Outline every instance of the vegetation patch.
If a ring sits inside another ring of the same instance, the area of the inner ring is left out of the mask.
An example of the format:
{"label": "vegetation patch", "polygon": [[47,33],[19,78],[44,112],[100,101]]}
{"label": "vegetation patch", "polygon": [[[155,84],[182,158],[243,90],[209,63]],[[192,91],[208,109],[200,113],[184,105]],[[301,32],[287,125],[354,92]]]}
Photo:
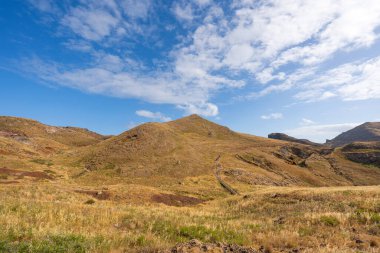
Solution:
{"label": "vegetation patch", "polygon": [[87,252],[90,248],[91,243],[82,236],[74,235],[50,235],[40,239],[34,238],[33,239],[23,238],[11,233],[6,235],[2,235],[0,238],[0,252],[25,252],[32,253],[36,252],[53,253],[65,253],[63,252],[82,253]]}
{"label": "vegetation patch", "polygon": [[39,159],[33,159],[30,161],[41,165],[45,165],[49,167],[53,165],[53,162],[51,160]]}
{"label": "vegetation patch", "polygon": [[340,223],[340,222],[336,217],[332,216],[321,216],[320,218],[320,222],[325,225],[328,226],[335,227],[339,225]]}

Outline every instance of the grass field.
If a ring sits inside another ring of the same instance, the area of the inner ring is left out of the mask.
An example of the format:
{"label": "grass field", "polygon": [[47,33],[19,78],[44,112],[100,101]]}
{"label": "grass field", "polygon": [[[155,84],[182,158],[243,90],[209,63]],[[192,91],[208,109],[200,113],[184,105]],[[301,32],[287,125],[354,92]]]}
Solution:
{"label": "grass field", "polygon": [[[267,252],[380,252],[380,186],[358,187],[333,187],[311,188],[289,187],[256,187],[241,195],[214,199],[195,206],[176,207],[145,201],[139,202],[138,187],[118,187],[118,195],[123,197],[102,200],[91,195],[72,191],[72,186],[48,182],[31,183],[27,184],[0,185],[0,252],[153,252],[166,250],[177,243],[197,239],[206,242],[223,242],[249,246],[256,248],[264,247]],[[140,189],[142,193],[150,189]],[[136,196],[130,196],[134,190]]]}

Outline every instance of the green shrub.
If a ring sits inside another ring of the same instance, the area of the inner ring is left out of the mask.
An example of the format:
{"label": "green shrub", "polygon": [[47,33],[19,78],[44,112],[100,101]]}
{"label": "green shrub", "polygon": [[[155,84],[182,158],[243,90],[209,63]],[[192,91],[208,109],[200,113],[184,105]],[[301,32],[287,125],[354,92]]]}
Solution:
{"label": "green shrub", "polygon": [[140,246],[146,246],[147,244],[147,238],[146,240],[145,236],[142,235],[140,236],[136,239],[135,245]]}
{"label": "green shrub", "polygon": [[372,213],[370,219],[371,223],[378,224],[380,224],[380,214],[378,213]]}
{"label": "green shrub", "polygon": [[338,219],[336,217],[332,216],[322,216],[321,215],[320,220],[324,225],[334,227],[338,226],[340,223]]}

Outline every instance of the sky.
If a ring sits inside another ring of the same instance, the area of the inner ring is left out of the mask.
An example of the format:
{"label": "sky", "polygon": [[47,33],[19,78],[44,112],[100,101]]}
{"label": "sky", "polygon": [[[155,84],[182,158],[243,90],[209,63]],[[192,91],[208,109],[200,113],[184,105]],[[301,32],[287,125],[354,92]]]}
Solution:
{"label": "sky", "polygon": [[84,127],[103,134],[117,134],[145,122],[153,121],[166,122],[194,113],[237,131],[263,136],[273,132],[283,132],[296,137],[322,142],[364,122],[380,120],[380,1],[376,0],[228,0],[174,0],[76,0],[8,0],[0,2],[0,115],[27,117],[52,125]]}

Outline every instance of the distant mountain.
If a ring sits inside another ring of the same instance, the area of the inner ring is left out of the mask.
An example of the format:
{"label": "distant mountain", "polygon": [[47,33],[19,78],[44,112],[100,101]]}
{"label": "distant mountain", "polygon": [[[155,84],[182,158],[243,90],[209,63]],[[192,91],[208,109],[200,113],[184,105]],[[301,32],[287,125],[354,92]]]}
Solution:
{"label": "distant mountain", "polygon": [[298,139],[291,136],[287,135],[283,133],[272,133],[268,135],[268,138],[273,139],[281,140],[286,141],[298,143],[308,145],[319,146],[322,145],[308,140],[306,139]]}
{"label": "distant mountain", "polygon": [[380,141],[380,122],[367,122],[343,133],[334,138],[334,139],[326,141],[326,145],[328,145],[334,147],[345,146],[343,145],[349,144],[353,142],[359,142],[376,141]]}

